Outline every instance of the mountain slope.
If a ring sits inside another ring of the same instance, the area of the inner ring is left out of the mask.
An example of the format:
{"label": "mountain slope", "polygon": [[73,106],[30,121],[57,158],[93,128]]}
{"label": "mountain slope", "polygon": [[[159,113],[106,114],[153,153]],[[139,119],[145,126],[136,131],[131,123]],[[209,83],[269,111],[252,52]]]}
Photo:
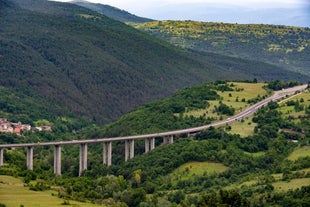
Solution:
{"label": "mountain slope", "polygon": [[236,24],[213,23],[189,21],[156,21],[138,24],[135,24],[134,26],[148,33],[182,47],[189,48],[200,51],[210,52],[261,61],[271,63],[290,70],[299,72],[306,75],[310,74],[309,62],[310,46],[310,28],[304,28],[272,25]]}
{"label": "mountain slope", "polygon": [[132,20],[132,16],[137,17],[134,15],[124,16],[124,18],[119,18],[124,11],[114,8],[112,14],[108,5],[95,4],[82,2],[79,5],[86,7],[115,19],[128,23],[139,29],[144,31],[154,36],[165,40],[175,45],[199,51],[209,52],[270,63],[308,76],[310,75],[309,60],[310,49],[309,44],[309,28],[291,27],[287,26],[244,24],[232,24],[189,21],[157,21],[144,19],[140,22]]}
{"label": "mountain slope", "polygon": [[[1,4],[0,23],[0,85],[9,87],[26,89],[38,94],[70,111],[90,117],[98,123],[106,123],[146,102],[168,96],[183,87],[207,81],[222,79],[252,79],[256,77],[263,80],[276,78],[280,76],[271,76],[267,73],[260,73],[259,70],[265,70],[265,65],[255,64],[255,72],[259,74],[259,78],[252,73],[243,73],[239,68],[251,68],[254,63],[248,62],[241,67],[238,66],[238,60],[226,60],[226,56],[209,56],[204,53],[200,54],[180,49],[137,30],[131,27],[85,8],[69,4],[46,1],[24,0],[0,0]],[[285,78],[300,79],[298,74],[288,73]],[[269,71],[275,71],[279,69],[270,65]],[[301,78],[307,81],[307,76]],[[215,65],[220,62],[220,66]]]}
{"label": "mountain slope", "polygon": [[119,21],[125,22],[140,23],[154,21],[154,20],[147,18],[139,17],[128,12],[124,10],[118,9],[118,8],[107,5],[100,4],[96,4],[85,1],[75,0],[77,1],[72,1],[71,3],[81,6],[82,6],[95,11],[99,13],[101,13],[109,17]]}
{"label": "mountain slope", "polygon": [[112,20],[107,17],[73,5],[44,1],[14,1],[16,6],[6,6],[6,4],[13,5],[10,1],[1,0],[3,5],[1,9],[0,38],[1,50],[0,81],[1,85],[17,88],[27,88],[40,94],[52,101],[62,105],[75,112],[85,114],[101,123],[114,119],[144,102],[166,96],[182,87],[196,83],[231,76],[229,72],[218,68],[197,62],[187,53],[155,39],[119,22]]}

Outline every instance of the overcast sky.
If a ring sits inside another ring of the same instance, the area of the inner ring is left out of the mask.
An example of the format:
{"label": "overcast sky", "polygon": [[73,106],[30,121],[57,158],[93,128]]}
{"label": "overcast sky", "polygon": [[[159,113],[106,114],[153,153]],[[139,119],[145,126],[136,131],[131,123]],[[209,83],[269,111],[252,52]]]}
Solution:
{"label": "overcast sky", "polygon": [[[107,4],[129,12],[138,16],[150,18],[158,20],[163,20],[167,19],[174,20],[186,20],[209,21],[220,21],[232,23],[257,23],[278,24],[282,24],[300,26],[310,26],[310,0],[87,0],[87,1],[96,3]],[[72,1],[70,0],[56,0],[59,1]]]}
{"label": "overcast sky", "polygon": [[[122,9],[131,10],[140,10],[140,8],[147,8],[173,4],[174,5],[187,3],[189,4],[204,3],[217,4],[238,5],[246,7],[255,8],[271,8],[278,7],[276,8],[287,7],[294,7],[309,4],[307,0],[88,0],[86,1],[97,3],[106,4],[117,7]],[[61,1],[72,1],[70,0],[58,0]]]}

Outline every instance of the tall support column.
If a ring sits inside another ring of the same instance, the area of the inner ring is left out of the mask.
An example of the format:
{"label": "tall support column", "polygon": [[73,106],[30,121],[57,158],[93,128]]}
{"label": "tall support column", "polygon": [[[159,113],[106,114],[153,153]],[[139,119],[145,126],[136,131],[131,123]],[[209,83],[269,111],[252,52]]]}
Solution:
{"label": "tall support column", "polygon": [[126,162],[129,158],[129,140],[125,140],[125,160]]}
{"label": "tall support column", "polygon": [[168,138],[167,137],[163,137],[163,143],[164,145],[168,144]]}
{"label": "tall support column", "polygon": [[145,153],[147,153],[150,149],[150,138],[146,138],[145,141]]}
{"label": "tall support column", "polygon": [[81,176],[82,172],[85,170],[87,170],[87,144],[80,144],[80,161],[79,172],[79,176]]}
{"label": "tall support column", "polygon": [[125,140],[125,161],[134,157],[134,140]]}
{"label": "tall support column", "polygon": [[27,170],[33,170],[33,148],[34,147],[31,146],[27,147]]}
{"label": "tall support column", "polygon": [[112,142],[104,142],[103,145],[103,164],[109,166],[113,165],[112,164]]}
{"label": "tall support column", "polygon": [[154,137],[150,139],[150,150],[153,150],[155,147],[155,138]]}
{"label": "tall support column", "polygon": [[149,152],[149,151],[154,149],[155,147],[155,138],[146,138],[145,141],[145,153]]}
{"label": "tall support column", "polygon": [[134,153],[135,149],[134,145],[135,141],[134,140],[130,140],[129,142],[130,154],[130,159],[134,158]]}
{"label": "tall support column", "polygon": [[174,137],[172,136],[170,137],[163,137],[163,144],[173,144],[174,142]]}
{"label": "tall support column", "polygon": [[4,149],[2,148],[0,148],[0,167],[3,166],[3,153]]}
{"label": "tall support column", "polygon": [[61,146],[59,145],[55,145],[54,152],[54,174],[59,175],[61,175]]}

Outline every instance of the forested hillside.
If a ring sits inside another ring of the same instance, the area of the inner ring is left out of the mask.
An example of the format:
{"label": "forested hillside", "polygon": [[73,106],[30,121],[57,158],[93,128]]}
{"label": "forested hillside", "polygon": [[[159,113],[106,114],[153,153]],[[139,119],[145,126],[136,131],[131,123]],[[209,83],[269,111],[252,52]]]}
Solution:
{"label": "forested hillside", "polygon": [[250,24],[246,25],[236,24],[217,23],[186,21],[154,21],[138,24],[134,24],[135,27],[140,29],[159,38],[166,40],[174,44],[185,48],[189,48],[200,51],[211,52],[249,59],[257,60],[274,64],[295,71],[308,75],[310,74],[309,60],[310,52],[310,28],[302,28],[285,26],[269,25],[261,25]]}
{"label": "forested hillside", "polygon": [[[79,178],[79,144],[61,146],[61,175],[53,174],[54,156],[54,147],[39,145],[43,142],[87,139],[165,131],[203,125],[225,119],[270,95],[273,91],[298,84],[297,80],[307,82],[310,78],[305,74],[293,72],[258,61],[245,60],[213,53],[197,52],[179,48],[110,18],[76,5],[39,0],[0,0],[0,116],[14,122],[20,121],[33,126],[44,124],[52,125],[52,131],[22,131],[20,135],[0,132],[0,143],[37,143],[33,150],[33,170],[27,170],[25,148],[3,149],[3,164],[0,168],[0,206],[32,206],[39,205],[43,207],[68,205],[75,206],[153,207],[258,206],[310,206],[310,93],[308,89],[278,103],[270,103],[251,117],[217,128],[212,127],[190,137],[186,134],[174,138],[174,144],[166,145],[161,137],[156,137],[156,148],[145,154],[145,140],[136,140],[135,145],[135,157],[126,162],[124,156],[124,142],[113,142],[113,166],[102,165],[102,144],[88,144],[88,167]],[[98,125],[107,123],[121,116],[118,120],[99,129]],[[258,80],[282,79],[265,83]],[[227,80],[252,80],[240,82],[231,82]],[[300,52],[309,50],[306,45]],[[295,81],[283,82],[290,79]]]}
{"label": "forested hillside", "polygon": [[[233,124],[216,128],[212,127],[191,137],[183,136],[175,137],[174,144],[166,145],[157,137],[156,149],[144,154],[144,141],[136,141],[135,146],[135,157],[124,163],[124,146],[122,142],[113,144],[113,165],[109,167],[102,165],[102,146],[89,144],[88,168],[81,177],[77,177],[79,166],[79,146],[62,147],[62,176],[53,176],[53,149],[36,147],[34,154],[34,171],[26,171],[25,149],[4,150],[4,165],[0,169],[0,174],[21,177],[24,183],[23,192],[40,191],[53,196],[53,201],[57,196],[66,204],[74,203],[71,199],[84,202],[109,206],[151,207],[174,206],[179,207],[227,206],[309,206],[310,166],[309,142],[310,128],[309,118],[310,106],[310,94],[309,89],[278,103],[270,103],[251,117],[237,122],[238,126]],[[203,124],[201,120],[214,121],[218,119],[225,119],[240,110],[270,94],[272,88],[298,84],[294,82],[285,83],[278,81],[267,83],[218,81],[184,89],[167,99],[147,104],[110,126],[118,131],[134,134],[151,130],[168,130],[174,127],[184,127]],[[13,203],[17,205],[29,202],[24,194],[19,195],[19,203],[6,198],[7,193],[14,192],[13,184],[4,176],[0,176],[1,185],[0,203]],[[22,139],[29,142],[34,141],[40,137],[50,141],[63,136],[52,132],[38,134],[26,134]],[[76,139],[87,136],[91,137],[91,132],[83,131],[73,135],[66,135],[67,138]],[[0,134],[2,141],[19,140],[19,136]],[[240,129],[247,128],[247,135],[242,137],[234,132],[235,128]],[[126,126],[129,122],[134,124]]]}
{"label": "forested hillside", "polygon": [[11,1],[1,0],[1,49],[0,53],[1,57],[0,83],[4,86],[16,88],[25,88],[42,95],[49,100],[78,113],[86,115],[100,123],[105,123],[114,119],[144,102],[166,96],[182,87],[203,81],[227,77],[232,73],[214,66],[210,66],[200,62],[189,53],[182,51],[122,24],[107,17],[75,5],[44,1]]}
{"label": "forested hillside", "polygon": [[224,56],[193,52],[180,49],[108,17],[76,5],[42,0],[1,0],[0,43],[1,47],[0,54],[1,61],[0,70],[0,82],[2,86],[21,89],[26,89],[34,93],[38,93],[49,101],[76,113],[87,116],[100,124],[108,123],[145,102],[168,96],[180,88],[198,83],[220,79],[251,79],[256,78],[261,80],[280,79],[297,79],[305,82],[309,78],[296,73],[290,73],[274,66],[261,63],[228,58]]}

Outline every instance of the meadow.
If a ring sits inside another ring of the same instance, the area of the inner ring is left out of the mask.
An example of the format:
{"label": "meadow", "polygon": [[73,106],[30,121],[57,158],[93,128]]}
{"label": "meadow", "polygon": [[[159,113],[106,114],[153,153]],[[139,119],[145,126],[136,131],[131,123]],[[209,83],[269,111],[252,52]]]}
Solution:
{"label": "meadow", "polygon": [[201,175],[207,174],[220,173],[224,172],[229,169],[229,168],[224,165],[220,163],[202,162],[189,162],[185,164],[184,164],[176,169],[175,169],[171,175],[171,176],[182,175],[182,179],[186,180],[187,179],[188,179],[194,175],[203,176]]}
{"label": "meadow", "polygon": [[[240,112],[246,109],[249,105],[248,101],[255,98],[260,97],[267,95],[268,95],[268,92],[262,87],[266,85],[265,83],[248,83],[238,82],[235,82],[231,83],[227,83],[229,84],[233,84],[232,89],[233,87],[233,91],[217,91],[218,94],[221,98],[221,100],[208,101],[211,105],[205,109],[203,109],[187,111],[187,112],[183,114],[188,116],[192,115],[198,117],[205,114],[207,117],[218,118],[219,118],[218,114],[214,111],[214,108],[219,106],[219,102],[221,101],[223,103],[235,109],[236,113]],[[223,116],[223,118],[227,118],[229,116]]]}
{"label": "meadow", "polygon": [[292,161],[294,161],[298,159],[299,158],[303,157],[310,156],[310,146],[302,146],[304,147],[300,147],[296,149],[289,155],[288,159]]}
{"label": "meadow", "polygon": [[24,186],[22,179],[10,176],[0,175],[0,203],[4,204],[8,207],[16,207],[20,206],[27,207],[54,207],[68,205],[74,207],[94,207],[99,205],[89,203],[85,203],[69,200],[65,200],[57,197],[58,192],[54,190],[42,191],[35,191],[29,190],[29,188]]}

